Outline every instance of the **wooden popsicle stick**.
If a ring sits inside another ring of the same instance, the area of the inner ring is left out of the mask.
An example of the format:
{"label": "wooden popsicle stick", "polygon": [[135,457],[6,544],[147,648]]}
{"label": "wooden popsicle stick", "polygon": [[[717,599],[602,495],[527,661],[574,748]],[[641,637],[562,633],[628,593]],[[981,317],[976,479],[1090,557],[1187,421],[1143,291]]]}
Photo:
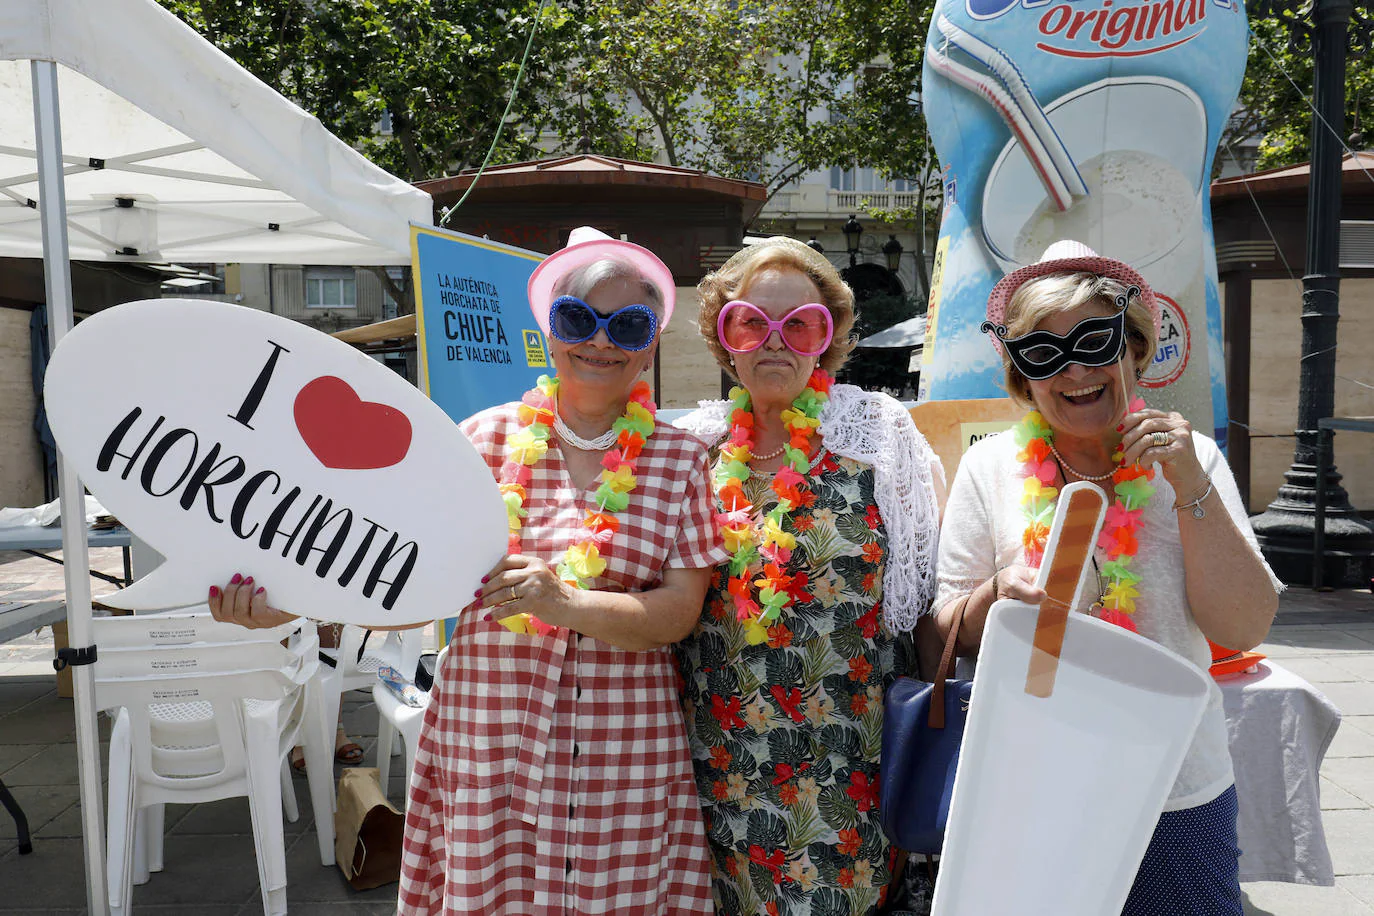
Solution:
{"label": "wooden popsicle stick", "polygon": [[1069,614],[1075,603],[1084,565],[1090,561],[1106,508],[1106,494],[1095,485],[1085,482],[1076,482],[1065,487],[1061,493],[1037,583],[1047,592],[1040,606],[1028,668],[1025,691],[1030,695],[1046,698],[1052,695]]}

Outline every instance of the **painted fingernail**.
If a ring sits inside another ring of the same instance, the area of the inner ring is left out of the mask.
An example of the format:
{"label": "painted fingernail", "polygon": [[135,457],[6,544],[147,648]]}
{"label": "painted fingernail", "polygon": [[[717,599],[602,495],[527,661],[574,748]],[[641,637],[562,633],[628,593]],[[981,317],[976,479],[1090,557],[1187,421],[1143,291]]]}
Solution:
{"label": "painted fingernail", "polygon": [[486,584],[489,580],[489,576],[485,575],[480,578],[481,583]]}
{"label": "painted fingernail", "polygon": [[242,583],[246,586],[251,586],[254,580],[253,577],[250,576],[243,580],[245,581]]}
{"label": "painted fingernail", "polygon": [[209,593],[210,597],[219,597],[220,591],[217,586],[212,585],[209,589]]}
{"label": "painted fingernail", "polygon": [[239,585],[242,581],[242,575],[236,572],[230,581],[230,585]]}
{"label": "painted fingernail", "polygon": [[482,595],[482,589],[478,589],[474,591],[474,597],[480,598]]}
{"label": "painted fingernail", "polygon": [[1122,432],[1124,429],[1124,423],[1120,425],[1116,428],[1117,433],[1118,432]]}
{"label": "painted fingernail", "polygon": [[483,621],[491,621],[493,616],[492,613],[488,612],[482,617]]}
{"label": "painted fingernail", "polygon": [[263,594],[265,591],[265,587],[260,587],[256,590],[255,594]]}

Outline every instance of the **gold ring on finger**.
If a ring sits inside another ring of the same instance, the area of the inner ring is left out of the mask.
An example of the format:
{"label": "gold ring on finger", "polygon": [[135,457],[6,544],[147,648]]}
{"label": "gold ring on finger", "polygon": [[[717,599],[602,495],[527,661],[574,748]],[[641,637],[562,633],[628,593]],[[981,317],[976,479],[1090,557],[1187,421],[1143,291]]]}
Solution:
{"label": "gold ring on finger", "polygon": [[1154,446],[1161,447],[1167,446],[1171,440],[1169,433],[1165,431],[1155,431],[1152,435],[1152,442]]}

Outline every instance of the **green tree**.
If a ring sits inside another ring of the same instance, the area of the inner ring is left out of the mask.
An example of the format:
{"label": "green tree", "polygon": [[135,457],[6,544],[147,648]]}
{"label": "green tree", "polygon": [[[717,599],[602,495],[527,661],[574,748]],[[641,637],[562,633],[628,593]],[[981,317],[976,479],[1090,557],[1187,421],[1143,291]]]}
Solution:
{"label": "green tree", "polygon": [[[1259,136],[1257,169],[1273,168],[1308,161],[1311,149],[1312,110],[1309,105],[1313,87],[1313,62],[1310,46],[1305,43],[1295,50],[1289,43],[1290,28],[1276,16],[1258,16],[1250,20],[1251,37],[1247,68],[1237,104],[1237,111],[1224,130],[1218,160],[1229,158],[1233,149],[1239,156],[1238,141]],[[1374,70],[1366,59],[1349,59],[1345,72],[1346,117],[1344,125],[1333,125],[1344,143],[1356,124],[1369,117],[1374,99]],[[1374,27],[1374,15],[1368,5],[1356,5],[1351,29]],[[1299,14],[1310,20],[1310,12]]]}
{"label": "green tree", "polygon": [[[923,192],[918,205],[886,209],[869,206],[864,208],[871,216],[893,226],[914,231],[922,254],[938,232],[943,204],[942,181],[937,158],[920,103],[925,36],[934,10],[934,0],[910,0],[905,4],[886,4],[872,0],[842,0],[842,15],[863,25],[848,33],[852,60],[860,61],[862,77],[853,96],[845,102],[852,126],[857,163],[875,168],[886,177],[906,179]],[[917,288],[914,292],[918,311],[924,311],[930,281],[923,256],[916,257]]]}
{"label": "green tree", "polygon": [[[411,181],[434,177],[479,164],[490,148],[528,39],[539,0],[159,0],[260,79],[317,116],[329,130],[386,169]],[[567,78],[558,49],[572,25],[566,11],[554,4],[544,6],[537,52],[531,54],[515,104],[492,161],[505,162],[537,155],[536,140],[552,118],[535,99],[550,96],[545,87],[562,84]],[[390,131],[381,130],[389,116]]]}
{"label": "green tree", "polygon": [[703,0],[693,4],[646,0],[580,0],[574,8],[586,26],[578,38],[574,69],[587,96],[601,100],[609,116],[580,130],[593,148],[626,143],[661,150],[668,163],[698,168],[723,176],[759,180],[773,193],[807,172],[834,164],[872,166],[905,178],[922,167],[924,127],[915,100],[919,85],[921,47],[929,11],[928,0],[897,7],[868,0]]}

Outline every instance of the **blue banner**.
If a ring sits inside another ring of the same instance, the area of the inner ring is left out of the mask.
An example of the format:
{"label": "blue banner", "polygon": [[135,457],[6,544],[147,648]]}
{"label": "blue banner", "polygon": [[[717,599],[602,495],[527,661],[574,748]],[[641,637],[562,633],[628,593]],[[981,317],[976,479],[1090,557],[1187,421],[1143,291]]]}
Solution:
{"label": "blue banner", "polygon": [[417,304],[417,340],[421,389],[456,422],[488,407],[521,398],[541,374],[552,373],[545,340],[529,310],[526,291],[528,279],[544,255],[466,235],[411,224],[411,241]]}

